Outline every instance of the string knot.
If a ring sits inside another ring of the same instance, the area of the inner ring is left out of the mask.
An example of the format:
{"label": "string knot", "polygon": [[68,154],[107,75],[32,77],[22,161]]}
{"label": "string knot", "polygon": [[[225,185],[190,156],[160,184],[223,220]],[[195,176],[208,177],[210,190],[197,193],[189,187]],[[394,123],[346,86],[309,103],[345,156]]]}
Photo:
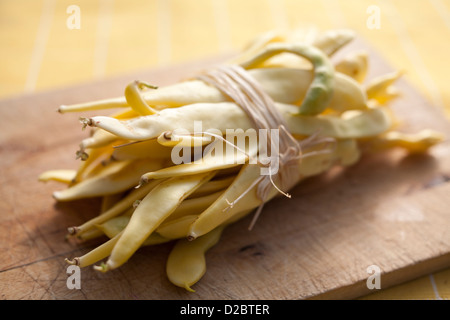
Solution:
{"label": "string knot", "polygon": [[[251,184],[251,186],[239,197],[232,202],[228,202],[231,207],[245,195],[249,190],[257,185],[257,195],[261,202],[249,229],[251,229],[260,213],[272,187],[285,196],[291,199],[291,195],[282,190],[283,189],[292,187],[299,177],[298,164],[302,155],[302,151],[300,143],[295,139],[287,129],[287,125],[284,118],[277,109],[273,100],[249,74],[246,70],[239,66],[235,65],[229,65],[227,66],[221,66],[196,77],[214,86],[227,96],[244,110],[249,118],[253,123],[255,129],[267,129],[258,131],[266,134],[264,137],[259,136],[260,139],[264,138],[268,146],[277,146],[274,148],[270,148],[271,155],[268,162],[257,162],[260,167],[267,169],[268,173],[263,174]],[[268,129],[278,129],[278,135],[274,137]],[[281,188],[276,185],[272,176],[277,176]],[[278,141],[273,141],[274,138]]]}

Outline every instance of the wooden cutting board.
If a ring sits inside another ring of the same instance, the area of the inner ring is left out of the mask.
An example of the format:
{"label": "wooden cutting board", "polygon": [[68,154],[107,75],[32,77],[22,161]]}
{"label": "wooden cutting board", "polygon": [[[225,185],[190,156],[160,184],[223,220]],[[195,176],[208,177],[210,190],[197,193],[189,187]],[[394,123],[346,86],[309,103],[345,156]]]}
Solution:
{"label": "wooden cutting board", "polygon": [[[172,285],[165,276],[165,263],[172,244],[141,248],[123,267],[102,275],[89,268],[81,269],[81,290],[69,290],[66,285],[67,267],[63,258],[81,255],[99,244],[97,239],[79,245],[64,240],[67,227],[80,224],[97,214],[99,202],[94,200],[57,204],[50,194],[64,186],[54,182],[44,184],[37,181],[38,175],[45,170],[61,168],[75,169],[79,165],[74,155],[79,143],[88,133],[81,131],[77,114],[58,114],[55,110],[60,105],[122,95],[123,89],[132,80],[141,79],[161,86],[175,82],[204,68],[224,61],[224,56],[209,60],[134,74],[115,79],[0,101],[0,254],[0,294],[2,299],[307,299],[344,299],[355,298],[373,292],[367,288],[368,266],[377,265],[381,272],[380,282],[383,289],[450,266],[450,146],[447,142],[433,148],[428,155],[409,156],[399,149],[365,157],[357,164],[347,169],[335,168],[328,173],[305,181],[292,190],[292,199],[278,198],[267,204],[254,229],[248,232],[251,215],[226,229],[219,244],[207,253],[207,272],[191,293]],[[399,118],[405,122],[405,130],[432,128],[450,135],[450,127],[443,115],[426,101],[406,81],[401,80],[398,85],[405,95],[392,106]],[[370,53],[371,66],[369,78],[392,70],[374,50],[358,39],[335,58],[353,49],[366,48]]]}

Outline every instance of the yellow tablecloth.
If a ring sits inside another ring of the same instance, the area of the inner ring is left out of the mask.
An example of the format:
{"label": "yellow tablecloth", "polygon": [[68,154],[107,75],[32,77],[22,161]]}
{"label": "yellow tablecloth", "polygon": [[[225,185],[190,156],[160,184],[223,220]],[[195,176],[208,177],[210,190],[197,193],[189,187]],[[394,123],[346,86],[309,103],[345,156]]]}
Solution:
{"label": "yellow tablecloth", "polygon": [[[450,92],[447,76],[450,72],[450,64],[447,59],[450,55],[450,0],[444,0],[202,0],[0,0],[0,98],[71,85],[95,79],[100,79],[153,67],[179,63],[241,49],[243,45],[257,34],[268,30],[315,26],[322,30],[332,28],[352,28],[380,51],[391,64],[398,69],[407,70],[407,79],[421,91],[432,103],[446,111],[450,116]],[[448,299],[450,295],[450,270],[432,274],[396,287],[375,292],[365,299]]]}

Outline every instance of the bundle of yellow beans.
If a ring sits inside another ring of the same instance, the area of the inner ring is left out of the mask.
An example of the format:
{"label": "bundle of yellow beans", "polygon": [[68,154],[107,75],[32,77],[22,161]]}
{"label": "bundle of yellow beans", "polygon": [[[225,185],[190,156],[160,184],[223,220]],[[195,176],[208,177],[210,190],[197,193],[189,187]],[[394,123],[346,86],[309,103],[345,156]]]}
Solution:
{"label": "bundle of yellow beans", "polygon": [[[66,183],[69,187],[53,194],[57,201],[102,197],[102,210],[98,216],[79,226],[69,227],[69,234],[80,239],[90,239],[107,235],[109,240],[83,256],[65,260],[83,267],[91,265],[103,272],[120,267],[142,246],[177,241],[170,254],[166,266],[167,276],[173,284],[190,290],[206,271],[205,252],[218,242],[224,227],[251,213],[259,212],[263,204],[279,194],[289,196],[288,191],[303,179],[326,171],[335,165],[348,166],[358,161],[363,146],[378,150],[398,146],[412,152],[424,152],[443,138],[439,133],[427,130],[412,135],[395,131],[395,121],[388,103],[399,95],[394,85],[401,73],[396,72],[384,75],[363,84],[369,66],[367,54],[355,51],[334,64],[330,58],[355,37],[351,30],[330,30],[311,36],[296,32],[287,34],[267,33],[258,37],[239,55],[224,65],[230,67],[212,79],[213,72],[160,88],[137,80],[127,86],[123,97],[60,107],[59,112],[76,112],[115,108],[121,110],[110,116],[80,118],[83,127],[92,127],[92,134],[81,142],[77,156],[82,159],[78,170],[51,170],[39,176],[42,181],[54,180]],[[259,144],[250,143],[245,138],[252,129],[275,129],[282,135],[279,170],[263,175],[261,169],[266,168],[262,160],[253,161],[262,151]],[[217,157],[218,146],[228,151]],[[239,145],[234,139],[244,138],[246,142]],[[264,103],[270,104],[272,109],[265,112]],[[230,140],[226,132],[233,132]]]}

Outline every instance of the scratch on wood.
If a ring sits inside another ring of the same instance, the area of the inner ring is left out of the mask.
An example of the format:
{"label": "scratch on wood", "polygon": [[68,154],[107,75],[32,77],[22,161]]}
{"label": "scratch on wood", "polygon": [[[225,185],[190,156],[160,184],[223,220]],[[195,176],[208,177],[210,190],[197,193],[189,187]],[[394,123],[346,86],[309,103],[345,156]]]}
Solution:
{"label": "scratch on wood", "polygon": [[450,175],[446,174],[443,174],[436,176],[423,186],[423,189],[433,188],[434,187],[447,182],[450,181]]}

